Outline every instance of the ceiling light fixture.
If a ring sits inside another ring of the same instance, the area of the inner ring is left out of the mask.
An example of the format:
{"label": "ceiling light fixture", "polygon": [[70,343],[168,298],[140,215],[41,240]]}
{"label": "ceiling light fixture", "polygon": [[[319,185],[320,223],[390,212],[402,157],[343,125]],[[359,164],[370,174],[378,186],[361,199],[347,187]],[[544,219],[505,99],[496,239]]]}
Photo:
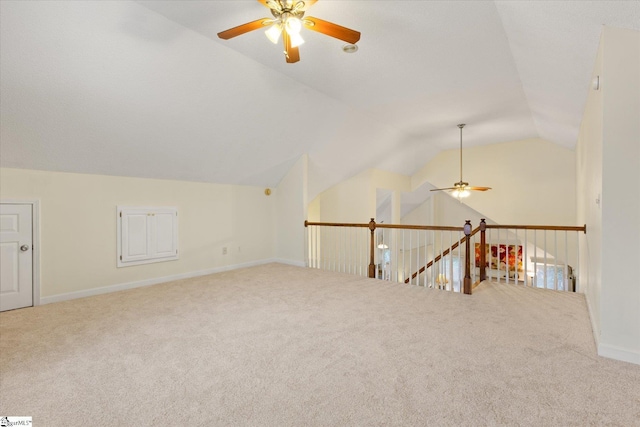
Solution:
{"label": "ceiling light fixture", "polygon": [[304,43],[304,40],[300,34],[300,30],[302,29],[302,21],[292,13],[288,12],[283,12],[280,17],[273,21],[273,24],[265,32],[265,34],[272,43],[277,44],[283,29],[286,31],[289,36],[292,48],[297,47]]}
{"label": "ceiling light fixture", "polygon": [[269,9],[274,18],[264,18],[243,24],[218,33],[218,37],[227,40],[257,29],[266,29],[265,35],[272,43],[277,44],[281,37],[284,45],[284,55],[287,63],[297,63],[300,59],[298,47],[305,42],[300,33],[303,27],[343,41],[350,44],[348,48],[342,48],[346,52],[352,53],[358,49],[355,45],[360,39],[360,32],[317,18],[305,16],[308,8],[317,2],[317,0],[257,0]]}
{"label": "ceiling light fixture", "polygon": [[460,200],[470,196],[470,191],[486,191],[492,189],[489,187],[484,187],[470,186],[468,182],[464,182],[462,176],[462,130],[465,126],[465,124],[458,124],[457,126],[460,130],[460,181],[455,183],[453,187],[448,188],[444,188],[434,189],[430,191],[451,191],[452,196]]}
{"label": "ceiling light fixture", "polygon": [[453,196],[459,199],[465,198],[469,197],[471,193],[465,188],[458,188],[454,190],[453,189],[452,194]]}

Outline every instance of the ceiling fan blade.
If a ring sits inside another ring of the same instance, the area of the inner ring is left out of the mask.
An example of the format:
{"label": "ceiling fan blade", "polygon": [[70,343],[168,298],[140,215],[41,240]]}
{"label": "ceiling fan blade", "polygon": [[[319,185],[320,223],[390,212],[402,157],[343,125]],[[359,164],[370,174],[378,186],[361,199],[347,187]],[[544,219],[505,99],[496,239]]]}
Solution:
{"label": "ceiling fan blade", "polygon": [[[466,186],[465,185],[464,190],[479,191],[485,191],[490,190],[493,188],[489,187],[469,186]],[[458,190],[463,187],[451,187],[447,188],[443,188],[433,189],[429,191],[447,191]]]}
{"label": "ceiling fan blade", "polygon": [[286,30],[282,32],[284,46],[285,50],[284,51],[287,64],[288,63],[294,63],[300,61],[299,51],[298,47],[291,47],[291,40],[289,35]]}
{"label": "ceiling fan blade", "polygon": [[237,26],[227,30],[220,32],[217,34],[219,38],[227,40],[232,38],[246,33],[252,31],[262,28],[272,23],[272,19],[268,18],[262,18],[257,20]]}
{"label": "ceiling fan blade", "polygon": [[353,44],[357,43],[360,39],[361,33],[357,31],[326,21],[313,17],[304,17],[303,22],[304,26],[309,29],[344,41]]}

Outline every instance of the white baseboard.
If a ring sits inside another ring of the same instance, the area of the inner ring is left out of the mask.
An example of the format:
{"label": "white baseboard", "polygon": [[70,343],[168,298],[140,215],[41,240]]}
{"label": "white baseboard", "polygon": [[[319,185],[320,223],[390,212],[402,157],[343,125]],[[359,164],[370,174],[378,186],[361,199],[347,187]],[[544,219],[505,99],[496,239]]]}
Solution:
{"label": "white baseboard", "polygon": [[640,351],[628,349],[606,344],[598,344],[598,355],[604,357],[640,365]]}
{"label": "white baseboard", "polygon": [[595,343],[597,348],[599,347],[600,333],[598,325],[596,323],[596,318],[593,311],[592,306],[589,299],[589,295],[587,293],[583,293],[587,304],[587,307],[590,320]]}
{"label": "white baseboard", "polygon": [[600,333],[593,312],[593,307],[590,302],[588,294],[585,292],[585,298],[591,323],[593,333],[598,355],[604,357],[640,365],[640,351],[624,348],[602,343],[600,341]]}
{"label": "white baseboard", "polygon": [[588,293],[584,293],[592,328],[593,335],[597,350],[598,355],[604,357],[640,365],[640,351],[636,350],[632,350],[611,345],[602,343],[600,343],[600,333],[593,310],[593,306],[590,301]]}
{"label": "white baseboard", "polygon": [[[244,263],[225,266],[192,272],[173,275],[120,284],[111,285],[102,287],[79,291],[60,294],[40,298],[40,305],[105,294],[113,292],[147,286],[183,279],[207,275],[227,271],[256,266],[275,262],[293,265],[297,265],[290,261],[275,259],[266,259],[262,260],[254,261]],[[303,262],[301,266],[305,266]]]}

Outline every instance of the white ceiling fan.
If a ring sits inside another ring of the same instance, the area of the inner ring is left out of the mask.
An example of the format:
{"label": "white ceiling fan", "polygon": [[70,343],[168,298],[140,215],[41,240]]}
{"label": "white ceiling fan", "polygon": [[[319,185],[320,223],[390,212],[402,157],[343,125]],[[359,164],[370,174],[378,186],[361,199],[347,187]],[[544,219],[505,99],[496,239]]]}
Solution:
{"label": "white ceiling fan", "polygon": [[453,184],[453,187],[445,188],[441,188],[430,190],[433,191],[451,191],[453,196],[459,199],[465,198],[469,196],[471,191],[486,191],[491,189],[490,187],[470,186],[468,182],[464,182],[462,176],[463,169],[462,158],[462,130],[465,126],[465,124],[459,124],[457,125],[460,130],[460,181]]}

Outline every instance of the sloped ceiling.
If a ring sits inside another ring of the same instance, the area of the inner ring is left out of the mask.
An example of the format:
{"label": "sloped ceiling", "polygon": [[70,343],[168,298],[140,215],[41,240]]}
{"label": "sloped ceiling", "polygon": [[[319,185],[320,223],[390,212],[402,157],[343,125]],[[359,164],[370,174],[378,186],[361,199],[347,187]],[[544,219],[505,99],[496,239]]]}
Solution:
{"label": "sloped ceiling", "polygon": [[458,147],[457,123],[466,122],[464,141],[469,146],[539,137],[572,149],[575,145],[602,25],[640,30],[640,2],[606,1],[345,1],[320,0],[307,12],[311,15],[362,31],[357,54],[342,53],[343,42],[306,30],[299,63],[286,65],[281,51],[258,30],[227,41],[216,38],[219,31],[269,15],[269,11],[257,1],[4,1],[0,2],[1,166],[10,167],[266,186],[276,186],[292,164],[304,153],[309,153],[312,195],[368,167],[411,175],[441,150]]}

